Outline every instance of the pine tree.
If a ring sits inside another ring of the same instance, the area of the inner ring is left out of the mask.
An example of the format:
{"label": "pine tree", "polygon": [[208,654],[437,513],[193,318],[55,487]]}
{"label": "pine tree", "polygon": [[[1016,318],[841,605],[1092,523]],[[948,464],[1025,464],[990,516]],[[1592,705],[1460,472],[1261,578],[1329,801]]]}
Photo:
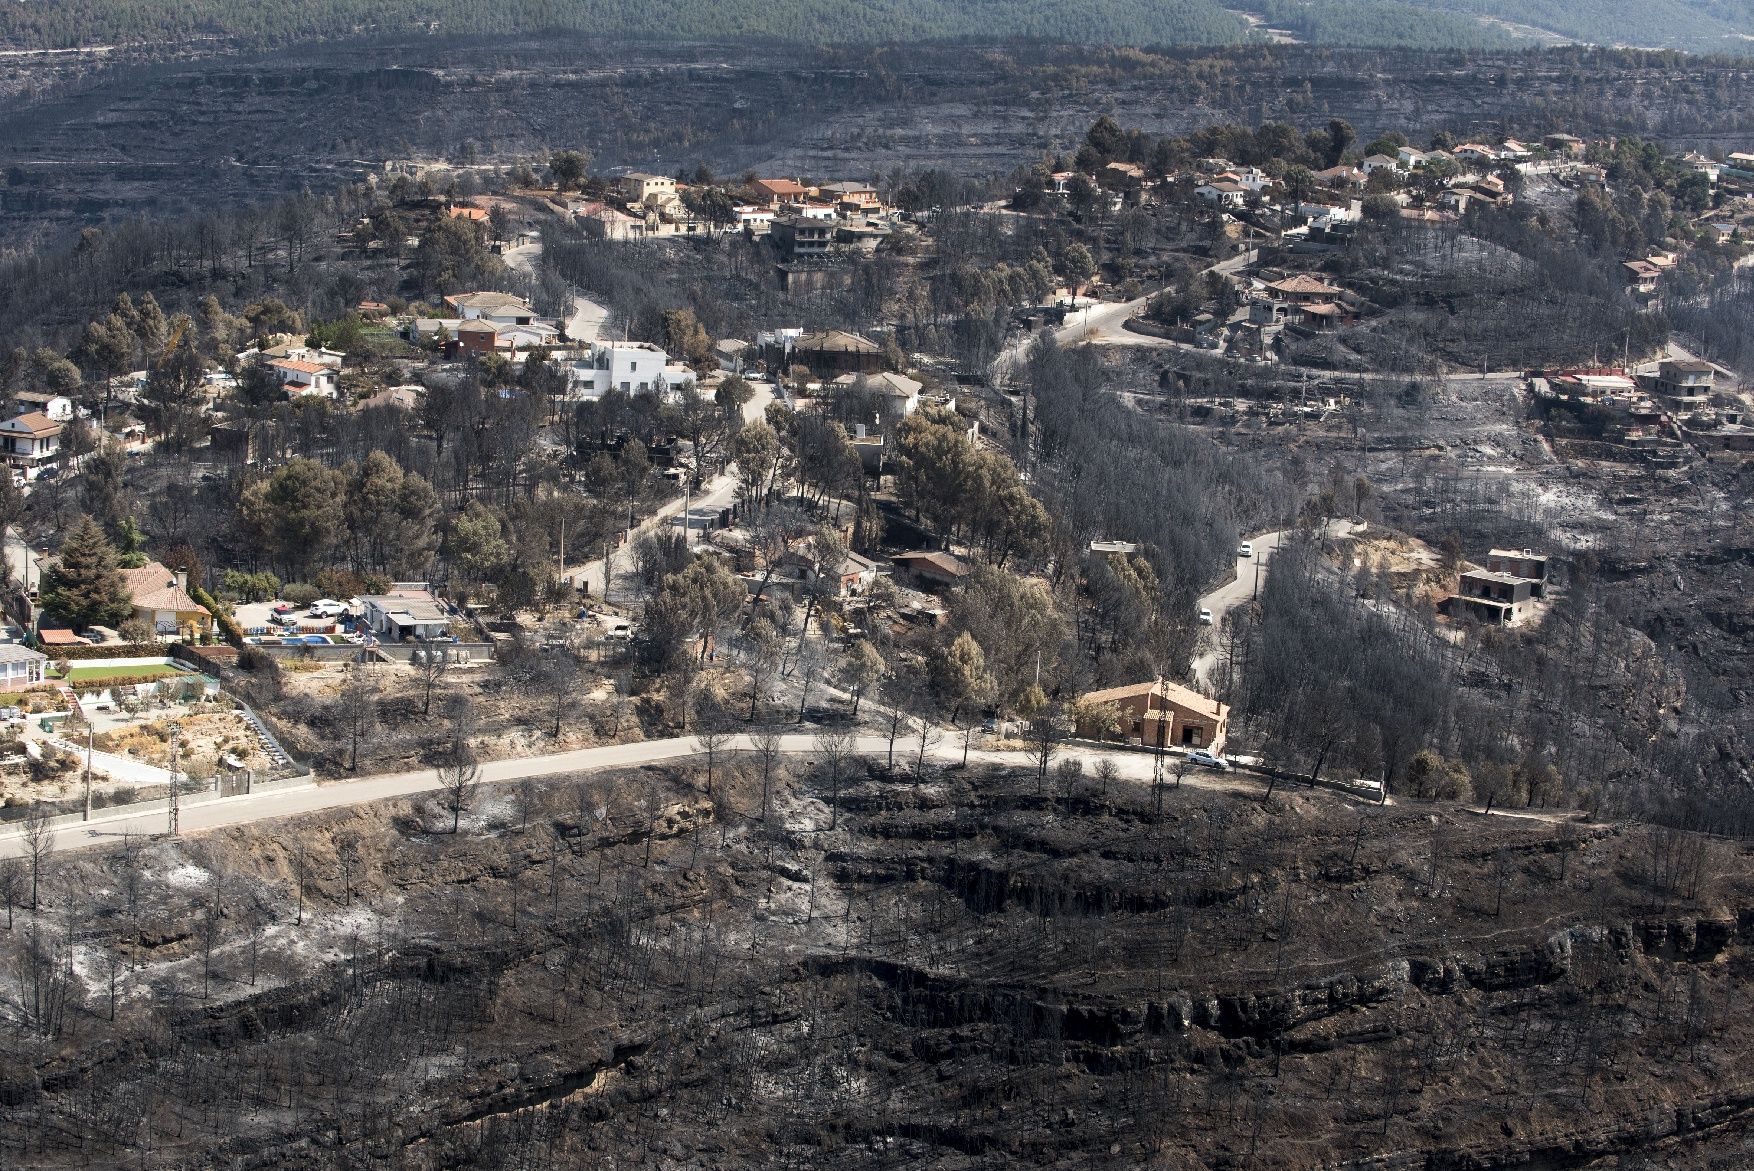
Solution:
{"label": "pine tree", "polygon": [[63,542],[57,563],[44,574],[41,598],[44,609],[69,623],[76,630],[96,624],[116,624],[132,614],[131,595],[119,570],[116,551],[97,524],[88,516],[82,515]]}

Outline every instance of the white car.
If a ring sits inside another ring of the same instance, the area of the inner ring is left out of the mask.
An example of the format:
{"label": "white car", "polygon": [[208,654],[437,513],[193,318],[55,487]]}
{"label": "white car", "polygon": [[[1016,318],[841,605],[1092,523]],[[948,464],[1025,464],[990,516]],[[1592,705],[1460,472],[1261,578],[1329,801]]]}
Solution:
{"label": "white car", "polygon": [[1187,752],[1186,759],[1192,764],[1221,771],[1229,771],[1230,766],[1226,760],[1208,751],[1201,749],[1195,749]]}
{"label": "white car", "polygon": [[320,599],[310,605],[308,611],[311,616],[317,618],[332,618],[341,616],[347,612],[347,607],[344,603],[331,599]]}
{"label": "white car", "polygon": [[1252,558],[1254,554],[1251,542],[1243,542],[1239,547],[1237,552],[1238,558]]}
{"label": "white car", "polygon": [[1207,625],[1213,624],[1213,616],[1210,608],[1201,608],[1198,613],[1198,620],[1200,624]]}

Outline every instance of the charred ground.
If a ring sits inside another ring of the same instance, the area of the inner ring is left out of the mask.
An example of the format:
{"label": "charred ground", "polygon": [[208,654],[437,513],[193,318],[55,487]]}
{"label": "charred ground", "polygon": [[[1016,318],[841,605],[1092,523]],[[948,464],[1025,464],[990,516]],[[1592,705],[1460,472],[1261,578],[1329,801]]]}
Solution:
{"label": "charred ground", "polygon": [[1685,835],[1540,816],[1483,818],[1453,806],[1358,807],[1330,794],[1059,780],[976,771],[914,779],[878,773],[843,788],[833,828],[820,776],[801,776],[762,825],[752,776],[720,770],[713,799],[701,776],[652,771],[485,794],[454,837],[443,818],[404,805],[67,860],[65,879],[5,940],[13,967],[67,991],[56,1017],[19,1043],[0,1138],[11,1166],[140,1165],[198,1167],[641,1165],[1204,1167],[1716,1167],[1742,1150],[1746,938],[1754,915],[1742,848]]}

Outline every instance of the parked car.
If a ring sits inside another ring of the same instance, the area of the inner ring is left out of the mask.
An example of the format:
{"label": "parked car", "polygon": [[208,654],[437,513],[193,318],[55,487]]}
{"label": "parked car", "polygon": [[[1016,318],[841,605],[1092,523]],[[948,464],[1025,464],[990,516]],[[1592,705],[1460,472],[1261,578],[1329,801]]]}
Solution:
{"label": "parked car", "polygon": [[272,613],[278,615],[284,615],[292,612],[296,608],[290,603],[283,600],[277,602],[272,608]]}
{"label": "parked car", "polygon": [[1203,749],[1195,749],[1187,752],[1187,760],[1195,765],[1220,771],[1229,771],[1230,767],[1229,763],[1223,758]]}
{"label": "parked car", "polygon": [[319,599],[311,604],[308,611],[313,618],[334,618],[346,613],[347,609],[345,603],[332,599]]}
{"label": "parked car", "polygon": [[1199,611],[1198,616],[1198,620],[1200,624],[1207,625],[1213,624],[1213,616],[1210,609],[1202,607]]}
{"label": "parked car", "polygon": [[1254,554],[1251,542],[1243,542],[1238,549],[1237,555],[1241,558],[1252,558]]}

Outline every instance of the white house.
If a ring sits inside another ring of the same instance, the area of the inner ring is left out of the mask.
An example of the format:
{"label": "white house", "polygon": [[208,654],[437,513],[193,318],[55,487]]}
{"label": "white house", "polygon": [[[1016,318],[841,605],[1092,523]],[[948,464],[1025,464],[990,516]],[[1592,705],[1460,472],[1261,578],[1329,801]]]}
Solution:
{"label": "white house", "polygon": [[1210,204],[1221,207],[1240,208],[1243,204],[1247,191],[1241,184],[1228,180],[1220,180],[1198,186],[1193,190],[1196,197]]}
{"label": "white house", "polygon": [[450,621],[445,609],[426,582],[393,582],[391,593],[360,598],[363,621],[378,638],[387,641],[450,639]]}
{"label": "white house", "polygon": [[764,236],[770,232],[775,216],[774,208],[759,205],[739,204],[734,207],[737,225],[742,230],[752,236]]}
{"label": "white house", "polygon": [[75,413],[73,400],[69,396],[39,391],[19,391],[13,397],[13,414],[22,415],[37,411],[55,422],[64,423],[72,419]]}
{"label": "white house", "polygon": [[1364,159],[1361,166],[1368,176],[1380,170],[1387,170],[1395,174],[1402,170],[1402,164],[1398,158],[1380,154],[1375,154]]}
{"label": "white house", "polygon": [[569,364],[569,396],[596,400],[613,388],[629,394],[652,392],[666,397],[678,393],[684,385],[696,381],[695,371],[683,365],[672,363],[664,349],[650,343],[625,341],[593,344],[587,356]]}
{"label": "white house", "polygon": [[62,425],[39,412],[32,411],[0,422],[0,453],[7,464],[28,479],[34,479],[46,466],[59,458]]}
{"label": "white house", "polygon": [[11,692],[20,691],[42,682],[47,655],[15,643],[0,645],[0,692]]}
{"label": "white house", "polygon": [[291,396],[312,395],[334,399],[338,392],[338,373],[334,368],[314,362],[290,359],[280,359],[269,364],[279,379],[284,390]]}
{"label": "white house", "polygon": [[1397,151],[1397,160],[1404,168],[1415,168],[1425,165],[1429,157],[1428,153],[1410,146],[1402,146]]}
{"label": "white house", "polygon": [[1454,152],[1456,158],[1471,163],[1492,163],[1498,161],[1499,153],[1497,149],[1486,145],[1474,143],[1459,145]]}

